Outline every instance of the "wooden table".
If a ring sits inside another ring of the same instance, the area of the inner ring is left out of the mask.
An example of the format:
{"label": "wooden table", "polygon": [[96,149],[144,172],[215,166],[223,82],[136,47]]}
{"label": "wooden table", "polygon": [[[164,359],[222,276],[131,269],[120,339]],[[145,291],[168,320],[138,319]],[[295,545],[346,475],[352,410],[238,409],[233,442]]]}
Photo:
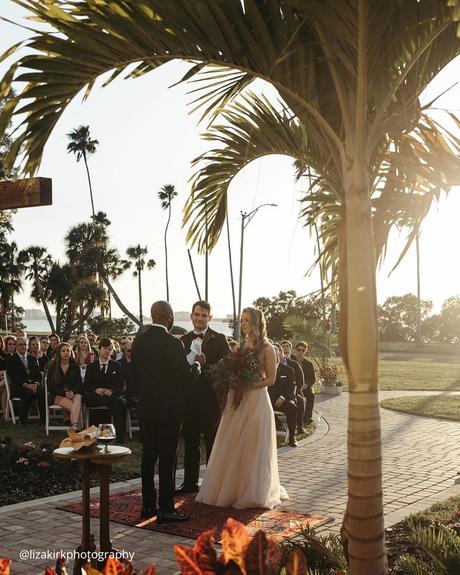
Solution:
{"label": "wooden table", "polygon": [[[88,552],[96,550],[92,544],[92,537],[90,531],[90,472],[94,467],[99,474],[100,492],[100,551],[108,553],[113,550],[110,536],[109,489],[109,482],[112,465],[118,463],[125,457],[131,454],[131,449],[115,445],[110,447],[107,453],[96,447],[90,449],[84,448],[77,451],[69,447],[54,449],[53,456],[57,459],[81,461],[82,479],[82,539],[77,551],[82,552]],[[77,555],[74,564],[74,575],[80,575],[85,560],[79,560]]]}

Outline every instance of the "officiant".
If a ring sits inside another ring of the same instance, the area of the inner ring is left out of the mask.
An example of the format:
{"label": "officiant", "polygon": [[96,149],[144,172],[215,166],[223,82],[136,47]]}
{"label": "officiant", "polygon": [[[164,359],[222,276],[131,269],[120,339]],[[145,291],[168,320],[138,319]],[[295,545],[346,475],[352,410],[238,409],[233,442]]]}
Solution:
{"label": "officiant", "polygon": [[201,456],[200,439],[203,433],[206,452],[206,462],[209,459],[217,430],[220,415],[216,394],[206,374],[209,367],[231,352],[225,335],[217,332],[209,327],[209,323],[212,319],[210,303],[201,300],[194,303],[191,314],[191,319],[194,329],[182,337],[188,362],[191,369],[193,380],[187,391],[183,424],[183,435],[185,448],[184,461],[184,481],[176,493],[193,493],[198,491],[198,482]]}

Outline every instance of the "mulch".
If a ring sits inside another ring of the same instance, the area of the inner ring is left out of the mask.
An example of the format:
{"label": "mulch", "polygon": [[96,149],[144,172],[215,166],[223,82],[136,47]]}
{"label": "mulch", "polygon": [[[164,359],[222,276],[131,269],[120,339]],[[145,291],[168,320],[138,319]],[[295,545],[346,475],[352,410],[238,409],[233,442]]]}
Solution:
{"label": "mulch", "polygon": [[[251,535],[260,529],[277,541],[293,535],[298,531],[300,526],[318,527],[326,523],[334,520],[333,517],[305,514],[279,509],[268,510],[259,508],[239,510],[209,506],[194,501],[194,495],[183,495],[175,498],[176,510],[191,515],[190,520],[179,523],[158,524],[155,517],[143,521],[140,517],[140,513],[142,506],[142,497],[140,489],[126,492],[110,496],[110,520],[116,522],[136,527],[170,534],[188,538],[195,539],[204,531],[215,527],[217,540],[227,518],[232,517],[245,525]],[[57,507],[58,509],[81,514],[81,502]],[[91,503],[91,516],[100,517],[99,498],[92,498]]]}

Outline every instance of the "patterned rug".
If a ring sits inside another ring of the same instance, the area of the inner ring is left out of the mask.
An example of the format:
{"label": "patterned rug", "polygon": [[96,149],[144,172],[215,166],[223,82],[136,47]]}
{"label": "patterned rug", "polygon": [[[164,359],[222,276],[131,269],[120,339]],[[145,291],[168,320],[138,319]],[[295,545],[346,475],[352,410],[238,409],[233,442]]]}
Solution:
{"label": "patterned rug", "polygon": [[[305,514],[279,509],[268,510],[259,508],[239,510],[214,507],[194,502],[194,495],[175,496],[176,511],[192,515],[190,520],[180,523],[158,524],[155,518],[144,520],[139,517],[142,506],[141,490],[128,491],[110,496],[110,520],[116,522],[132,526],[180,536],[192,539],[196,539],[202,532],[213,527],[217,528],[216,538],[218,542],[221,530],[227,518],[231,517],[246,525],[250,534],[254,534],[257,530],[262,529],[269,536],[278,541],[296,533],[301,526],[318,527],[330,521],[334,521],[333,517]],[[75,503],[57,507],[58,509],[80,514],[82,507],[81,503]],[[99,517],[99,498],[92,498],[90,508],[92,517]]]}

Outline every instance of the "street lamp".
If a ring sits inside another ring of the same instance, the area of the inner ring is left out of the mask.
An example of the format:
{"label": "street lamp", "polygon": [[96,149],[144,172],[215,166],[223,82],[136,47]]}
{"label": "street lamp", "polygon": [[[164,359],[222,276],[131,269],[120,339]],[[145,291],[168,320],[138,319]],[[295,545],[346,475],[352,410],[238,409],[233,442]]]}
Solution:
{"label": "street lamp", "polygon": [[265,203],[260,205],[250,212],[249,213],[241,212],[241,233],[240,256],[239,284],[238,307],[238,316],[234,322],[234,335],[235,339],[239,338],[239,326],[241,313],[242,291],[243,260],[244,238],[244,232],[247,226],[253,218],[260,208],[268,206],[276,207],[278,204],[270,203]]}

